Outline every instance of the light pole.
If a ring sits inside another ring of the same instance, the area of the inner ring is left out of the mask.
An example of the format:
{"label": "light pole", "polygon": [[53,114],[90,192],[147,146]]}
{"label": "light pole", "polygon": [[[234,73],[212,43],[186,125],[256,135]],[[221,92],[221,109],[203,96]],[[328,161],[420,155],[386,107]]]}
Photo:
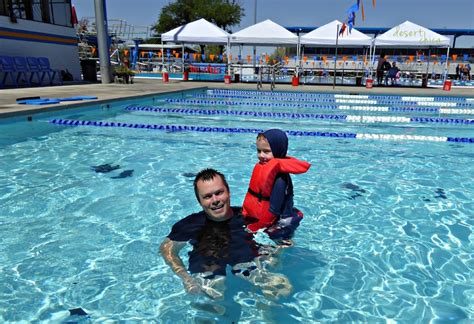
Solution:
{"label": "light pole", "polygon": [[94,0],[95,11],[96,23],[97,37],[99,53],[100,66],[101,80],[102,83],[111,83],[112,81],[110,64],[109,51],[107,23],[106,9],[106,5],[105,0]]}
{"label": "light pole", "polygon": [[[254,0],[254,24],[258,23],[257,22],[257,0]],[[253,63],[255,69],[256,63],[256,47],[254,44],[253,49]]]}

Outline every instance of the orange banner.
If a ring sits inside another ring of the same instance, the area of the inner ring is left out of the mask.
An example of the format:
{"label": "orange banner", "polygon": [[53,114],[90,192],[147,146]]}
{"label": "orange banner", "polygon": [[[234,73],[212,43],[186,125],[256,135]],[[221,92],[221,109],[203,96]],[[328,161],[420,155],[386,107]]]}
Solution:
{"label": "orange banner", "polygon": [[458,56],[457,54],[452,54],[452,57],[453,61],[456,61]]}
{"label": "orange banner", "polygon": [[209,56],[212,62],[213,60],[214,62],[215,55],[214,54],[210,54]]}
{"label": "orange banner", "polygon": [[251,55],[247,55],[247,62],[250,63],[251,63],[252,58]]}

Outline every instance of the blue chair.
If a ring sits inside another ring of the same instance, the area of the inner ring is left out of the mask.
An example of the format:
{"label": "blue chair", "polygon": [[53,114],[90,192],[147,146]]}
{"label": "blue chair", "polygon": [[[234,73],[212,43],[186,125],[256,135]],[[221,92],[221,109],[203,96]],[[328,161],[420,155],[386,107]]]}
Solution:
{"label": "blue chair", "polygon": [[0,56],[0,73],[3,73],[3,77],[0,82],[0,86],[3,88],[6,84],[8,76],[10,76],[11,81],[14,86],[18,88],[18,84],[15,77],[16,71],[16,70],[13,58],[9,56]]}
{"label": "blue chair", "polygon": [[40,67],[38,59],[35,57],[26,57],[26,59],[28,66],[29,70],[32,74],[31,78],[33,78],[33,74],[36,74],[37,76],[38,81],[39,85],[43,85],[43,81],[46,75],[46,72],[43,72]]}
{"label": "blue chair", "polygon": [[55,70],[51,68],[49,60],[47,57],[38,57],[38,61],[40,69],[41,72],[45,72],[47,76],[48,75],[51,86],[52,85],[55,78],[57,76],[59,82],[62,86],[62,81],[61,74],[59,70]]}
{"label": "blue chair", "polygon": [[[36,84],[41,85],[42,83],[41,77],[39,71],[39,69],[31,69],[28,59],[22,56],[16,56],[12,59],[15,61],[15,65],[17,72],[21,72],[25,73],[25,75],[28,73],[30,77],[28,79],[28,84],[31,85],[35,82]],[[36,81],[34,80],[35,78],[36,76]]]}
{"label": "blue chair", "polygon": [[[23,57],[13,57],[13,62],[14,60],[15,67],[17,74],[16,80],[17,84],[21,84],[19,83],[24,82],[28,85],[26,86],[31,86],[31,82],[32,76],[28,67],[26,59]],[[30,74],[29,78],[28,74]]]}

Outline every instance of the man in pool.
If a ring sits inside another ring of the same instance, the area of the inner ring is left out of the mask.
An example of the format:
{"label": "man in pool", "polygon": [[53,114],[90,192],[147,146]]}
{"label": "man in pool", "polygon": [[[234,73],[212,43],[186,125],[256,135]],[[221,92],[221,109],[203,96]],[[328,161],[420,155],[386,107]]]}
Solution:
{"label": "man in pool", "polygon": [[[213,169],[204,169],[197,174],[194,181],[194,189],[196,197],[203,210],[188,216],[174,224],[170,233],[161,244],[160,251],[165,261],[171,268],[173,272],[181,278],[186,291],[193,294],[204,293],[213,298],[222,298],[227,265],[232,267],[232,273],[259,286],[264,294],[277,297],[291,293],[292,286],[286,277],[268,272],[262,267],[260,262],[255,262],[259,254],[259,245],[253,240],[253,234],[246,231],[240,208],[231,207],[229,187],[223,174]],[[179,252],[188,242],[194,247],[189,254],[189,263],[188,272],[179,256]]]}

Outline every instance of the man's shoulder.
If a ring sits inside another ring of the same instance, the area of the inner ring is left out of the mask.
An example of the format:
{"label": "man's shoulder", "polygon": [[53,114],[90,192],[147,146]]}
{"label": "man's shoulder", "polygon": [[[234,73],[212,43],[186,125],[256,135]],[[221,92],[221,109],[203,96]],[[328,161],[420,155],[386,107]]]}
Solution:
{"label": "man's shoulder", "polygon": [[232,209],[234,214],[241,214],[242,210],[242,207],[235,206],[231,206]]}

